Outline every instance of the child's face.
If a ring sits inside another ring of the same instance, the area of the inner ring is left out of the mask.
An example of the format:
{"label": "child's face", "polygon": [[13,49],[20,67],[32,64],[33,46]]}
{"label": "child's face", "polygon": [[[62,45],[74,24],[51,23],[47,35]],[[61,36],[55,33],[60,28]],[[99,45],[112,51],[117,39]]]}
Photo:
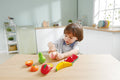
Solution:
{"label": "child's face", "polygon": [[74,37],[73,34],[65,34],[65,35],[64,39],[66,44],[69,45],[67,44],[71,44],[77,40],[78,40],[77,37]]}

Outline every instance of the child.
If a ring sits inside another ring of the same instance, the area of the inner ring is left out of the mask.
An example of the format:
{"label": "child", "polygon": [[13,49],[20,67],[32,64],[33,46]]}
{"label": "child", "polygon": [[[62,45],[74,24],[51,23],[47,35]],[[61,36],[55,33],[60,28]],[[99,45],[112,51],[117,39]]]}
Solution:
{"label": "child", "polygon": [[78,25],[74,23],[71,24],[67,25],[65,29],[64,30],[64,35],[65,35],[63,39],[60,39],[53,43],[51,42],[48,43],[49,51],[50,55],[49,53],[50,57],[51,57],[52,54],[52,58],[55,59],[59,60],[72,55],[73,54],[78,54],[79,52],[79,43],[82,39],[83,41],[83,29]]}

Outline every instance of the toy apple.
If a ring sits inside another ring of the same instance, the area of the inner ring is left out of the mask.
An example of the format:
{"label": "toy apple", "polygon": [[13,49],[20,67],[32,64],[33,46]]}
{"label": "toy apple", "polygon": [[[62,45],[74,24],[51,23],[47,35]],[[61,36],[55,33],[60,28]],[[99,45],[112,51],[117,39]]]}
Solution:
{"label": "toy apple", "polygon": [[49,63],[44,63],[41,67],[41,73],[44,74],[48,74],[51,69],[53,68],[53,64]]}

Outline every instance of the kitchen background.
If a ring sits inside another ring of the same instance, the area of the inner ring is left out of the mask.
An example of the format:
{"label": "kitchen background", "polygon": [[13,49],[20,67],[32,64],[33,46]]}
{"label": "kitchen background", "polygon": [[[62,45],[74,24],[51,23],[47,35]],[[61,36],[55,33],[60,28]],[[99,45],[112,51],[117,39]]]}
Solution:
{"label": "kitchen background", "polygon": [[[6,21],[8,16],[14,17],[15,24],[16,24],[18,28],[23,30],[24,31],[26,29],[22,29],[21,26],[23,27],[24,26],[33,25],[33,27],[42,27],[42,23],[45,19],[45,21],[49,21],[50,26],[51,26],[55,23],[58,23],[60,27],[68,24],[68,20],[70,19],[74,21],[74,22],[81,18],[85,20],[86,22],[82,25],[91,25],[93,20],[92,21],[93,13],[93,6],[94,0],[20,0],[0,0],[0,33],[0,53],[5,53],[6,51],[6,45],[5,34],[4,27],[3,23]],[[20,38],[19,39],[24,38],[24,32],[23,34],[19,29],[18,32]],[[28,32],[25,33],[27,36],[27,33],[30,35],[29,32]],[[34,33],[32,37],[35,38]],[[23,40],[25,39],[21,39]],[[29,39],[30,41],[30,38]],[[32,47],[32,44],[31,45]]]}
{"label": "kitchen background", "polygon": [[[29,54],[38,53],[38,51],[46,51],[47,49],[47,42],[51,40],[54,40],[60,37],[61,36],[60,34],[61,32],[62,34],[63,28],[57,28],[43,29],[39,29],[44,26],[42,25],[43,21],[49,21],[49,26],[52,27],[54,23],[55,24],[59,24],[59,26],[65,26],[68,24],[68,20],[73,20],[71,21],[75,22],[78,20],[82,20],[82,25],[85,26],[92,26],[92,23],[93,25],[95,21],[93,20],[99,20],[98,17],[98,15],[97,16],[95,15],[99,13],[101,15],[101,14],[99,11],[95,13],[94,9],[95,10],[101,10],[97,8],[99,7],[97,3],[97,5],[93,6],[98,2],[98,3],[101,1],[102,5],[105,1],[107,2],[108,0],[4,0],[0,0],[0,39],[0,55],[9,53],[7,51],[7,40],[5,34],[5,29],[4,22],[8,21],[7,20],[8,15],[9,16],[14,18],[14,21],[17,26],[17,33],[18,39],[19,53],[22,54]],[[104,32],[100,31],[88,30],[84,29],[84,41],[81,42],[81,44],[80,48],[81,54],[111,54],[120,60],[119,49],[120,51],[120,41],[119,43],[120,37],[119,39],[120,33],[118,32]],[[110,0],[109,2],[110,6],[115,0],[114,0]],[[116,0],[116,1],[120,1],[118,0]],[[96,19],[93,18],[97,17],[96,18]],[[99,18],[103,18],[101,17],[99,17]]]}

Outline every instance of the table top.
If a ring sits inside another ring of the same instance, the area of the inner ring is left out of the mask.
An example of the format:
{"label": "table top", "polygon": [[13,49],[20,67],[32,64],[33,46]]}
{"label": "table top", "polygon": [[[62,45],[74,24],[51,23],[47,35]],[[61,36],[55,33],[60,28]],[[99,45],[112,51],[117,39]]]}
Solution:
{"label": "table top", "polygon": [[[79,55],[79,57],[73,64],[73,66],[62,69],[56,72],[55,69],[56,66],[60,61],[53,60],[49,59],[48,55],[45,55],[46,59],[47,57],[46,63],[52,63],[54,66],[52,70],[46,75],[43,75],[40,71],[41,65],[43,64],[38,63],[38,56],[36,55],[27,55],[17,54],[5,62],[6,63],[0,64],[0,80],[34,80],[32,79],[37,80],[120,80],[120,62],[110,55]],[[32,59],[35,62],[33,63],[39,66],[39,71],[35,72],[30,72],[29,69],[31,67],[26,67],[25,65],[25,61],[30,60]]]}

